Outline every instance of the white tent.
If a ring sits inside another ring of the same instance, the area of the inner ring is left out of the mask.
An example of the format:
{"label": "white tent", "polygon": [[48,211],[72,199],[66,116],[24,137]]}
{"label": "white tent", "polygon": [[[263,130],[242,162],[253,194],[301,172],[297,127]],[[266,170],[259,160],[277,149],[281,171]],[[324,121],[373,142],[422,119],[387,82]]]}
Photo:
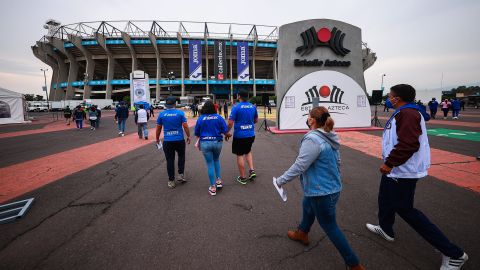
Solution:
{"label": "white tent", "polygon": [[24,107],[25,102],[24,97],[22,94],[5,89],[0,87],[0,124],[21,123],[25,123],[25,105]]}

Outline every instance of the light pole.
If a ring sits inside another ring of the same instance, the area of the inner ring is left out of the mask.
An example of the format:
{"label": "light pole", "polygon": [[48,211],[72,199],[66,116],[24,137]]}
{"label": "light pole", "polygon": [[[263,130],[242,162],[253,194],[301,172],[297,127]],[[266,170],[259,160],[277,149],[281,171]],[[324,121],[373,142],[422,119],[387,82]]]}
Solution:
{"label": "light pole", "polygon": [[384,88],[384,78],[386,75],[387,74],[382,74],[381,79],[381,89],[383,92]]}
{"label": "light pole", "polygon": [[85,94],[85,89],[88,83],[88,75],[89,77],[88,73],[85,72],[84,75],[84,83],[83,88],[84,92],[83,95],[83,99],[85,99],[86,93]]}
{"label": "light pole", "polygon": [[48,111],[50,111],[49,100],[48,96],[48,92],[46,80],[46,71],[48,71],[48,69],[41,69],[39,70],[43,71],[44,75],[44,85],[43,90],[46,92],[47,106]]}
{"label": "light pole", "polygon": [[175,76],[173,71],[170,71],[168,74],[169,84],[168,91],[169,89],[169,93],[170,97],[172,95],[171,86],[171,80],[175,80]]}

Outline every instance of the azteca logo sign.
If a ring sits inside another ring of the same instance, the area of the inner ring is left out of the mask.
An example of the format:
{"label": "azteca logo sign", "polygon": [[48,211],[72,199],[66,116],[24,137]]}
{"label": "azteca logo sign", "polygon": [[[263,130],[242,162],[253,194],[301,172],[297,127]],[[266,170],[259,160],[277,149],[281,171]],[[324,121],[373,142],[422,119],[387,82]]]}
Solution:
{"label": "azteca logo sign", "polygon": [[320,106],[325,106],[331,113],[335,113],[344,114],[340,111],[348,110],[349,106],[341,101],[344,95],[344,91],[334,85],[330,87],[326,85],[321,86],[317,89],[316,85],[305,91],[306,98],[306,102],[302,103],[301,110],[307,113],[303,115],[309,114],[308,113],[312,108],[313,99],[318,97]]}
{"label": "azteca logo sign", "polygon": [[343,47],[343,41],[345,37],[345,33],[343,33],[335,27],[331,30],[327,28],[322,28],[317,32],[313,26],[300,34],[304,45],[298,47],[295,51],[303,56],[310,54],[314,48],[323,46],[328,47],[336,54],[342,56],[342,57],[348,54],[351,51]]}

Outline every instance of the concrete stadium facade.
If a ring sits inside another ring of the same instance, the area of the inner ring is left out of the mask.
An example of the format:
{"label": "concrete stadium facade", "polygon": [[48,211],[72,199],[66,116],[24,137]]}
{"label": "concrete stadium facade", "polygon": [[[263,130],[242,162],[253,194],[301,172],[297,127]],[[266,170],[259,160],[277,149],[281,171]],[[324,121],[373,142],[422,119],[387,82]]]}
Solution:
{"label": "concrete stadium facade", "polygon": [[[165,21],[100,21],[96,22],[83,22],[65,25],[50,25],[48,34],[44,36],[31,47],[33,54],[53,70],[49,96],[50,100],[102,98],[119,100],[130,93],[129,74],[135,70],[144,70],[150,77],[151,98],[159,100],[168,95],[183,96],[192,96],[213,95],[218,98],[227,99],[240,90],[247,90],[254,96],[264,94],[275,95],[277,76],[277,55],[278,27],[274,26],[226,23]],[[189,52],[189,44],[191,40],[201,40],[202,48],[201,52],[203,72],[201,80],[190,80],[188,76]],[[214,76],[214,43],[218,39],[226,42],[226,78],[217,81]],[[250,77],[248,81],[242,81],[237,78],[237,42],[248,42]],[[368,50],[365,45],[364,52]]]}

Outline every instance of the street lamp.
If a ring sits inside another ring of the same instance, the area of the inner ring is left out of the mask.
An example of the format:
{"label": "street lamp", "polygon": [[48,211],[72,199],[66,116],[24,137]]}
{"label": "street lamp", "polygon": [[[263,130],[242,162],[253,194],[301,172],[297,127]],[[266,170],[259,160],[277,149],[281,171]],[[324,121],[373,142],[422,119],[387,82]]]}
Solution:
{"label": "street lamp", "polygon": [[170,71],[168,74],[169,85],[168,90],[169,90],[169,94],[170,96],[172,95],[171,86],[171,80],[175,80],[175,76],[173,71]]}
{"label": "street lamp", "polygon": [[88,78],[89,74],[85,72],[84,75],[84,80],[83,91],[84,89],[83,97],[85,100],[86,92],[85,94],[85,89],[88,83]]}
{"label": "street lamp", "polygon": [[381,79],[381,89],[383,92],[384,88],[384,78],[386,75],[387,74],[382,74]]}
{"label": "street lamp", "polygon": [[46,80],[46,71],[48,71],[48,69],[42,69],[42,68],[39,70],[43,71],[44,75],[44,84],[43,91],[45,91],[46,92],[47,106],[48,111],[50,111],[49,103],[48,92]]}

